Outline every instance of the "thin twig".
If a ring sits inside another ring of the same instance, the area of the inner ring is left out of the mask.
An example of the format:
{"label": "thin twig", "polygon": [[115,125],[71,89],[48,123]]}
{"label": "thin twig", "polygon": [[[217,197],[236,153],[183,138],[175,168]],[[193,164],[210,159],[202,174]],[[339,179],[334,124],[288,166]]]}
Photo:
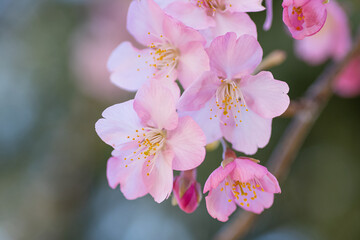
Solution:
{"label": "thin twig", "polygon": [[[268,169],[281,181],[285,181],[291,165],[313,125],[333,94],[332,88],[332,84],[338,75],[355,55],[360,55],[360,39],[354,46],[353,50],[344,58],[344,60],[327,68],[324,72],[308,89],[302,101],[303,106],[295,115],[292,121],[285,132],[282,138],[273,152],[268,162]],[[237,213],[230,222],[224,225],[217,234],[214,239],[219,240],[232,240],[239,239],[244,236],[250,231],[258,216],[252,213],[243,211]]]}

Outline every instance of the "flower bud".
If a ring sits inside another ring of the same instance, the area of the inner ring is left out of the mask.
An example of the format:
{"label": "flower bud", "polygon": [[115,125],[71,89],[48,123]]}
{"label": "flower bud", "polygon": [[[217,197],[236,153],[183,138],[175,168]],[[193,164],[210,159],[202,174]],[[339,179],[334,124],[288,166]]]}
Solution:
{"label": "flower bud", "polygon": [[196,169],[192,170],[186,171],[181,172],[180,176],[176,176],[174,179],[173,190],[173,197],[172,201],[173,205],[178,204],[181,210],[187,213],[191,213],[196,210],[200,202],[202,197],[201,188],[200,184],[196,180]]}

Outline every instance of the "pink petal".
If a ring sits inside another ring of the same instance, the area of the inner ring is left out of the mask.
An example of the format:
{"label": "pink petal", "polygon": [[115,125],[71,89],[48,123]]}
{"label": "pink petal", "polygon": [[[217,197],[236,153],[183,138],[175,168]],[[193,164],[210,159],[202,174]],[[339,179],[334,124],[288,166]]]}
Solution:
{"label": "pink petal", "polygon": [[188,0],[153,0],[163,9],[169,5],[170,4],[174,2],[186,1]]}
{"label": "pink petal", "polygon": [[134,108],[138,115],[144,125],[161,129],[166,128],[164,129],[170,130],[176,128],[178,121],[178,116],[176,112],[175,103],[175,97],[166,85],[159,81],[153,80],[142,86],[137,93],[135,97],[134,104]]}
{"label": "pink petal", "polygon": [[211,107],[212,106],[210,105],[215,103],[215,99],[213,97],[204,107],[199,110],[195,111],[187,112],[180,112],[179,114],[182,116],[191,116],[196,123],[200,126],[204,133],[206,137],[206,143],[208,144],[220,139],[222,135],[220,128],[220,123],[219,118],[216,118],[212,116],[213,112],[210,111]]}
{"label": "pink petal", "polygon": [[182,46],[187,45],[192,42],[196,42],[205,43],[205,39],[203,37],[199,32],[191,28],[186,26],[180,22],[171,17],[167,17],[164,21],[163,23],[164,35],[169,41],[172,45],[176,47],[181,49]]}
{"label": "pink petal", "polygon": [[236,166],[235,162],[229,162],[231,163],[227,164],[224,168],[221,166],[214,170],[208,178],[205,184],[203,192],[204,193],[213,189],[217,188],[221,182],[223,182],[226,177],[233,171]]}
{"label": "pink petal", "polygon": [[172,151],[166,150],[162,150],[157,158],[154,162],[155,166],[144,164],[142,171],[143,180],[149,192],[156,202],[160,203],[167,198],[168,198],[171,193],[173,185],[173,179],[172,160],[174,156]]}
{"label": "pink petal", "polygon": [[195,193],[200,190],[200,185],[199,183],[195,183],[190,186],[190,187],[184,194],[180,201],[177,203],[179,203],[179,207],[185,212],[187,213],[191,213],[195,211],[199,204],[198,201],[199,198],[197,194]]}
{"label": "pink petal", "polygon": [[246,158],[238,158],[234,160],[236,166],[231,174],[231,178],[238,181],[245,183],[246,183],[253,179],[261,179],[267,175],[268,171],[265,167],[254,162]]}
{"label": "pink petal", "polygon": [[258,148],[263,148],[268,144],[271,134],[271,127],[272,119],[263,118],[253,112],[249,109],[246,113],[244,110],[241,116],[242,122],[238,124],[238,127],[231,125],[226,125],[228,126],[221,125],[221,129],[224,136],[227,140],[233,144],[232,147],[236,150],[244,153],[248,155],[255,154]]}
{"label": "pink petal", "polygon": [[178,78],[184,89],[187,89],[191,83],[195,82],[204,72],[210,70],[209,63],[209,59],[207,54],[201,42],[192,42],[180,48],[181,54],[177,68],[178,74]]}
{"label": "pink petal", "polygon": [[181,175],[174,178],[173,190],[173,194],[178,204],[181,209],[182,210],[187,213],[191,213],[196,210],[198,206],[201,199],[201,187],[199,183],[197,182],[195,178],[193,179],[187,179],[183,177],[183,173],[185,172],[181,172]]}
{"label": "pink petal", "polygon": [[129,142],[127,136],[131,136],[138,129],[142,128],[139,118],[133,108],[133,100],[131,100],[126,102],[119,104],[114,105],[106,109],[102,114],[104,118],[97,121],[95,128],[97,133],[104,142],[114,147],[118,147],[128,142]]}
{"label": "pink petal", "polygon": [[108,61],[108,68],[111,73],[111,81],[119,87],[129,91],[134,91],[138,90],[145,81],[155,72],[155,68],[151,68],[146,62],[150,61],[150,49],[140,50],[134,48],[130,42],[123,42],[113,51]]}
{"label": "pink petal", "polygon": [[276,178],[269,172],[263,177],[263,178],[259,180],[261,184],[261,186],[264,190],[265,192],[274,193],[281,193],[281,190],[278,182]]}
{"label": "pink petal", "polygon": [[257,190],[257,198],[249,202],[249,206],[243,206],[239,204],[238,205],[244,209],[244,210],[253,212],[257,214],[259,214],[266,208],[267,208],[271,207],[273,203],[274,195],[273,193],[262,192]]}
{"label": "pink petal", "polygon": [[142,170],[143,162],[135,162],[130,164],[124,160],[122,156],[117,157],[112,157],[108,160],[107,167],[107,177],[110,187],[115,189],[119,183],[121,191],[128,200],[132,200],[143,196],[148,193],[144,183],[142,179]]}
{"label": "pink petal", "polygon": [[178,110],[183,111],[191,111],[198,110],[204,107],[207,102],[214,97],[217,89],[221,82],[215,73],[209,71],[202,74],[199,79],[198,79],[191,85],[187,88],[181,97],[177,106]]}
{"label": "pink petal", "polygon": [[263,0],[240,0],[242,1],[236,0],[227,0],[228,4],[231,4],[231,8],[230,6],[229,9],[231,12],[255,12],[264,10],[265,8],[261,5],[262,1]]}
{"label": "pink petal", "polygon": [[205,157],[205,149],[206,139],[204,134],[201,129],[197,124],[191,117],[187,116],[179,119],[178,127],[172,131],[168,131],[168,138],[167,143],[174,153],[173,168],[175,170],[183,171],[188,170],[195,168],[200,165],[203,161]]}
{"label": "pink petal", "polygon": [[237,39],[236,33],[228,33],[223,36],[215,38],[207,51],[209,55],[210,59],[210,66],[211,70],[215,72],[219,76],[229,79],[238,78],[242,76],[251,74],[255,69],[257,65],[261,62],[262,56],[262,51],[261,47],[257,41],[253,36],[247,35],[242,35]]}
{"label": "pink petal", "polygon": [[253,36],[257,39],[257,31],[255,23],[251,19],[246,13],[238,13],[222,12],[218,12],[214,17],[216,24],[216,26],[206,29],[200,32],[206,37],[208,43],[211,43],[213,39],[217,37],[225,34],[228,32],[235,32],[239,36],[246,34]]}
{"label": "pink petal", "polygon": [[163,21],[165,17],[164,13],[156,3],[152,0],[142,0],[140,1],[132,1],[129,8],[127,19],[127,28],[129,32],[133,35],[138,42],[146,46],[158,41],[158,37],[163,33]]}
{"label": "pink petal", "polygon": [[215,26],[215,23],[212,17],[208,16],[208,15],[205,9],[201,8],[194,4],[189,2],[174,2],[166,7],[165,9],[166,13],[185,24],[185,25],[193,28],[198,30],[201,29],[206,29],[206,28]]}
{"label": "pink petal", "polygon": [[289,90],[289,87],[286,82],[275,80],[270,72],[261,72],[254,76],[250,76],[245,77],[240,80],[240,87],[245,99],[246,103],[250,109],[259,115],[265,118],[273,118],[280,115],[285,112],[291,102],[287,94]]}
{"label": "pink petal", "polygon": [[[323,26],[326,20],[327,14],[326,7],[323,0],[294,0],[292,1],[284,1],[282,5],[284,6],[283,13],[283,20],[292,34],[293,38],[301,40],[306,37],[313,35],[319,31]],[[298,20],[297,14],[292,14],[293,7],[301,7],[304,18],[303,20]]]}
{"label": "pink petal", "polygon": [[219,220],[220,221],[225,222],[227,221],[229,216],[234,212],[236,208],[236,203],[235,205],[234,201],[228,202],[229,198],[228,198],[226,193],[225,192],[220,190],[222,188],[220,185],[214,189],[212,189],[209,193],[207,197],[205,197],[207,210],[212,217]]}

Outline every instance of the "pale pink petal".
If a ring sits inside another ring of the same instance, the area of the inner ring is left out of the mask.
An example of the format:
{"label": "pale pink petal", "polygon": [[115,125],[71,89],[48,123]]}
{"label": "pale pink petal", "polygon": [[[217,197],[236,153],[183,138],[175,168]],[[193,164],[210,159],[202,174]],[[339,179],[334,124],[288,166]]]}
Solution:
{"label": "pale pink petal", "polygon": [[226,3],[231,4],[231,7],[227,8],[231,11],[234,12],[255,12],[264,10],[265,8],[261,5],[262,1],[263,0],[226,0]]}
{"label": "pale pink petal", "polygon": [[248,182],[253,179],[262,179],[268,172],[269,171],[265,167],[254,162],[246,158],[236,158],[234,161],[236,165],[236,166],[231,174],[231,178],[233,179],[244,183]]}
{"label": "pale pink petal", "polygon": [[205,150],[206,139],[203,132],[199,126],[190,116],[180,118],[177,128],[172,131],[168,131],[167,142],[168,145],[174,153],[173,168],[175,170],[183,171],[188,170],[195,168],[201,164],[204,160],[206,151]]}
{"label": "pale pink petal", "polygon": [[134,48],[130,42],[123,42],[113,51],[108,61],[108,68],[111,73],[111,81],[119,87],[129,91],[134,91],[138,90],[145,81],[155,72],[155,68],[151,68],[146,62],[150,61],[150,49],[140,50]]}
{"label": "pale pink petal", "polygon": [[132,200],[143,196],[147,194],[148,192],[143,181],[142,174],[142,170],[143,162],[134,162],[130,164],[124,160],[122,156],[117,157],[112,157],[108,160],[107,167],[107,176],[108,182],[110,187],[115,189],[119,183],[121,191],[128,200]]}
{"label": "pale pink petal", "polygon": [[236,166],[237,165],[233,162],[229,162],[225,167],[220,166],[211,173],[206,182],[204,188],[203,193],[207,193],[206,192],[216,188],[220,185],[221,181],[222,183],[226,177],[233,171]]}
{"label": "pale pink petal", "polygon": [[278,116],[285,112],[291,102],[287,94],[289,90],[289,86],[285,82],[274,79],[272,73],[263,71],[259,73],[255,76],[250,75],[241,79],[240,82],[240,87],[245,99],[246,103],[250,109],[259,115],[265,118],[273,118]]}
{"label": "pale pink petal", "polygon": [[142,86],[137,93],[135,97],[134,104],[134,108],[138,115],[144,125],[161,129],[164,128],[170,130],[176,128],[178,121],[178,116],[176,112],[175,103],[175,97],[172,93],[173,91],[169,90],[169,88],[160,81],[153,80]]}
{"label": "pale pink petal", "polygon": [[176,19],[188,26],[198,30],[202,29],[206,29],[206,28],[215,26],[215,22],[212,17],[208,15],[205,9],[201,8],[194,4],[189,2],[183,2],[179,1],[181,2],[175,2],[169,5],[165,8],[165,12]]}
{"label": "pale pink petal", "polygon": [[178,78],[184,89],[187,89],[191,83],[195,82],[204,72],[210,70],[209,63],[209,59],[207,54],[201,42],[192,42],[184,46],[179,49],[181,53],[178,64],[177,68],[178,74]]}
{"label": "pale pink petal", "polygon": [[[180,89],[178,85],[175,81],[170,80],[167,78],[163,78],[161,79],[156,79],[157,83],[158,81],[160,85],[165,86],[166,86],[171,93],[174,98],[174,102],[178,102],[181,94]],[[151,81],[153,81],[152,79]]]}
{"label": "pale pink petal", "polygon": [[170,4],[174,2],[186,2],[189,0],[154,0],[154,2],[155,2],[163,9],[169,5]]}
{"label": "pale pink petal", "polygon": [[218,12],[214,17],[215,23],[216,21],[216,26],[206,29],[201,32],[206,39],[209,44],[211,43],[213,39],[217,37],[225,34],[228,32],[235,32],[239,36],[246,34],[253,36],[257,39],[257,31],[255,23],[251,19],[246,13],[238,13],[222,12]]}
{"label": "pale pink petal", "polygon": [[251,74],[255,69],[257,65],[261,62],[262,56],[262,50],[260,45],[254,37],[249,35],[242,35],[237,39],[236,33],[228,33],[223,36],[218,37],[214,39],[207,51],[209,55],[210,59],[210,66],[211,70],[215,72],[219,76],[229,79],[237,78],[242,76]]}
{"label": "pale pink petal", "polygon": [[281,190],[278,182],[276,178],[269,172],[261,179],[259,179],[262,188],[263,188],[265,192],[274,193],[281,193]]}
{"label": "pale pink petal", "polygon": [[100,138],[106,143],[114,147],[118,147],[130,141],[126,136],[131,136],[136,130],[141,128],[140,120],[133,108],[133,100],[131,100],[126,102],[119,104],[114,105],[106,109],[103,113],[103,119],[98,120],[95,126],[96,131]]}
{"label": "pale pink petal", "polygon": [[[173,178],[172,161],[174,156],[171,150],[163,150],[157,155],[155,160],[151,160],[155,163],[150,163],[148,167],[146,163],[144,163],[142,172],[143,180],[149,192],[156,202],[160,203],[167,198],[168,198],[172,191],[173,183]],[[151,164],[155,164],[154,166]]]}
{"label": "pale pink petal", "polygon": [[263,118],[256,114],[249,109],[248,111],[242,111],[241,116],[242,121],[237,127],[233,125],[229,124],[226,126],[222,124],[221,129],[224,136],[227,140],[233,144],[232,147],[236,150],[244,153],[248,155],[255,154],[259,148],[265,147],[268,143],[270,139],[271,133],[271,127],[272,119]]}
{"label": "pale pink petal", "polygon": [[255,212],[253,213],[259,214],[265,209],[271,207],[273,203],[274,198],[274,194],[272,193],[264,192],[256,190],[257,194],[257,198],[251,201],[248,201],[249,205],[250,206],[244,205],[244,206],[239,204],[239,206],[248,211]]}
{"label": "pale pink petal", "polygon": [[192,42],[196,42],[205,43],[205,40],[199,32],[191,28],[186,26],[180,22],[173,18],[168,16],[164,21],[163,23],[164,35],[169,42],[175,47],[180,48],[180,50],[183,45],[187,45]]}
{"label": "pale pink petal", "polygon": [[133,35],[138,42],[146,46],[150,44],[158,41],[158,37],[163,33],[163,21],[165,17],[164,13],[158,5],[152,0],[143,0],[139,1],[132,1],[129,8],[127,19],[127,28],[129,32]]}
{"label": "pale pink petal", "polygon": [[199,110],[195,111],[187,112],[179,112],[180,116],[191,116],[196,123],[200,126],[204,133],[206,137],[206,143],[208,144],[220,139],[222,137],[222,133],[220,127],[220,122],[218,117],[214,117],[214,112],[209,110],[215,106],[211,106],[215,104],[215,98],[212,98],[204,107]]}
{"label": "pale pink petal", "polygon": [[212,217],[218,219],[218,220],[223,222],[227,221],[229,216],[234,212],[236,208],[236,205],[233,200],[229,202],[229,199],[226,194],[225,191],[221,191],[221,187],[220,185],[213,189],[209,192],[208,196],[205,197],[207,210]]}
{"label": "pale pink petal", "polygon": [[196,80],[196,81],[185,90],[179,101],[177,106],[178,110],[183,111],[191,111],[198,110],[204,107],[207,102],[214,97],[217,89],[221,82],[215,73],[209,71],[202,74],[200,78]]}

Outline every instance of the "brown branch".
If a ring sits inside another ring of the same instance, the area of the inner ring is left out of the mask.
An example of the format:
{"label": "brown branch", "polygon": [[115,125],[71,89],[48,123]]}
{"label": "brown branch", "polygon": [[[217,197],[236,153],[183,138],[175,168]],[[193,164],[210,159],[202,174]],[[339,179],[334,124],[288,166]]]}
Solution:
{"label": "brown branch", "polygon": [[[301,103],[305,105],[296,112],[292,121],[285,132],[282,138],[273,152],[268,162],[268,169],[278,178],[280,182],[285,180],[289,171],[291,165],[313,125],[333,94],[332,89],[332,84],[338,75],[355,55],[360,55],[360,40],[355,44],[353,49],[344,59],[344,60],[327,68],[324,72],[308,89]],[[232,220],[223,226],[214,238],[217,240],[232,240],[239,239],[248,233],[259,216],[249,212],[242,211],[237,213]]]}

